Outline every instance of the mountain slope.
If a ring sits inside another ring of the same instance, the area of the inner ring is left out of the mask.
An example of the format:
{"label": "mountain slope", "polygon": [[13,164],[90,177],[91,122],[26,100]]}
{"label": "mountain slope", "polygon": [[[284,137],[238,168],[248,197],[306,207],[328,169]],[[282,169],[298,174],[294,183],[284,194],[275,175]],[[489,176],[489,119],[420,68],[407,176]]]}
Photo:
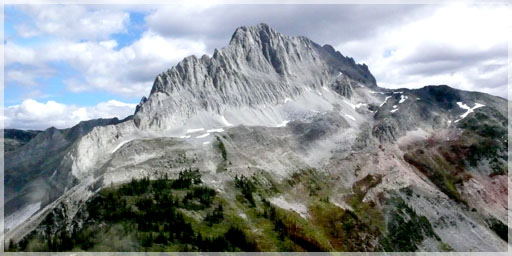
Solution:
{"label": "mountain slope", "polygon": [[[6,139],[10,138],[13,133],[16,137],[19,134],[28,134],[32,136],[22,136],[22,139],[26,138],[23,145],[5,153],[5,163],[4,167],[5,183],[5,212],[6,216],[12,215],[19,215],[27,217],[25,212],[30,212],[30,207],[23,206],[38,204],[46,204],[53,201],[63,193],[67,184],[57,175],[59,167],[65,155],[71,150],[73,146],[81,137],[89,132],[95,127],[116,124],[122,122],[116,118],[111,119],[100,119],[87,121],[83,121],[71,128],[65,129],[48,128],[47,130],[34,132],[30,131],[6,130]],[[11,228],[11,219],[7,218],[6,228]],[[16,223],[19,221],[14,218],[12,221]]]}
{"label": "mountain slope", "polygon": [[[136,218],[158,213],[158,207],[143,210],[134,202],[145,199],[149,205],[162,203],[162,196],[173,196],[183,203],[175,205],[195,234],[216,230],[228,237],[234,232],[245,238],[243,244],[227,244],[225,250],[247,249],[268,250],[394,251],[405,250],[506,251],[507,210],[507,137],[508,109],[506,100],[481,93],[460,91],[446,86],[429,86],[419,89],[380,89],[366,66],[357,64],[327,45],[320,46],[306,38],[284,36],[264,24],[236,29],[227,47],[214,52],[212,57],[188,57],[156,78],[149,97],[141,100],[133,117],[117,124],[97,126],[82,134],[62,153],[53,181],[66,188],[60,197],[43,203],[43,207],[27,221],[9,231],[5,236],[21,242],[19,250],[46,250],[41,239],[51,238],[51,244],[62,250],[101,248],[113,250],[206,250],[208,243],[194,236],[193,240],[172,240],[175,234],[164,233],[164,223],[139,223]],[[227,211],[223,221],[208,227],[200,224],[213,208],[203,207],[200,194],[169,189],[162,195],[154,187],[180,178],[182,170],[197,169],[202,185],[215,191],[215,206],[222,206]],[[102,227],[116,227],[127,225],[124,231],[114,228],[110,235],[126,239],[121,247],[108,247],[99,240],[89,240],[91,248],[78,242],[62,244],[70,237],[76,239],[90,232],[106,233]],[[130,216],[123,220],[109,219],[109,211],[92,218],[92,207],[109,195],[131,206],[121,213]],[[150,177],[139,194],[126,194],[125,184]],[[187,200],[199,200],[194,208],[183,207],[187,193],[192,193]],[[160,236],[158,244],[149,243],[147,236]],[[28,143],[24,151],[29,152],[38,146]],[[88,231],[83,223],[90,223],[95,227]],[[181,220],[167,225],[185,225]]]}

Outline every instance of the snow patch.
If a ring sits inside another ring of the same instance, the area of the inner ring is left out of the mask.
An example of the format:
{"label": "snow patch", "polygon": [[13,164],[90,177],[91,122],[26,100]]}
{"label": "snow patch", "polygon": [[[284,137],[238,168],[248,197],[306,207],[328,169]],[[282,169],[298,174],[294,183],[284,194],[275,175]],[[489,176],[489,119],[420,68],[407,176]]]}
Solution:
{"label": "snow patch", "polygon": [[182,135],[184,136],[181,136],[178,138],[185,139],[192,137],[189,135]]}
{"label": "snow patch", "polygon": [[368,104],[364,103],[353,104],[345,100],[343,100],[343,102],[349,105],[355,110],[355,109],[360,107],[363,106],[367,105]]}
{"label": "snow patch", "polygon": [[225,130],[222,128],[219,128],[215,129],[211,129],[207,130],[207,133],[218,132],[222,132]]}
{"label": "snow patch", "polygon": [[404,96],[402,93],[401,98],[399,101],[399,104],[403,103],[407,98],[408,100],[408,96]]}
{"label": "snow patch", "polygon": [[387,96],[384,101],[379,107],[381,107],[385,104],[386,104],[389,98],[391,98],[391,96]]}
{"label": "snow patch", "polygon": [[485,106],[485,105],[479,103],[475,103],[473,108],[471,108],[467,105],[461,102],[457,102],[458,106],[463,109],[464,109],[468,110],[463,114],[460,117],[460,118],[453,122],[455,122],[456,123],[463,119],[468,115],[473,112],[474,112],[475,109]]}
{"label": "snow patch", "polygon": [[207,133],[201,135],[196,137],[197,138],[202,138],[206,137],[210,135],[211,134],[207,132]]}
{"label": "snow patch", "polygon": [[353,121],[357,121],[356,120],[353,116],[346,114],[345,115],[345,116],[353,120]]}
{"label": "snow patch", "polygon": [[393,109],[397,108],[397,105],[393,105]]}
{"label": "snow patch", "polygon": [[114,153],[115,152],[125,144],[133,140],[134,139],[132,139],[124,141],[119,144],[113,149],[111,153]]}
{"label": "snow patch", "polygon": [[188,129],[186,132],[186,134],[191,133],[193,133],[205,130],[204,128],[199,128],[195,129]]}
{"label": "snow patch", "polygon": [[323,86],[322,88],[326,91],[329,91],[327,87]]}
{"label": "snow patch", "polygon": [[210,142],[204,142],[203,145],[211,144],[210,143]]}
{"label": "snow patch", "polygon": [[277,127],[285,127],[289,121],[290,120],[286,120],[276,126]]}
{"label": "snow patch", "polygon": [[389,112],[393,113],[397,111],[399,109],[397,108],[392,110]]}
{"label": "snow patch", "polygon": [[224,124],[224,125],[229,126],[233,126],[233,124],[229,123],[225,118],[224,116],[221,116],[221,119]]}
{"label": "snow patch", "polygon": [[284,103],[288,103],[286,102],[291,101],[291,98],[287,97],[286,99],[285,97]]}
{"label": "snow patch", "polygon": [[337,76],[338,77],[342,75],[344,73],[340,72],[339,73]]}

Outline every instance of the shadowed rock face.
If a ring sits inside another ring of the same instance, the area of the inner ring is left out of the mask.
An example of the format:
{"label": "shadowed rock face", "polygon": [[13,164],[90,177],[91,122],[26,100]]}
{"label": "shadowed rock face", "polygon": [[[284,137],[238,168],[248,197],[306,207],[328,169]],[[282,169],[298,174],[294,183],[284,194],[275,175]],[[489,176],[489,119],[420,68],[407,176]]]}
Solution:
{"label": "shadowed rock face", "polygon": [[[130,118],[130,116],[124,120],[118,120],[117,118],[107,119],[100,119],[84,121],[68,129],[58,129],[54,127],[48,128],[47,130],[34,132],[30,131],[6,130],[7,138],[11,137],[12,134],[22,134],[37,135],[28,137],[28,135],[22,137],[28,139],[24,145],[13,150],[5,153],[5,196],[6,216],[28,201],[41,200],[47,202],[51,201],[62,194],[66,185],[66,177],[57,177],[60,173],[58,170],[65,155],[71,150],[74,143],[97,126],[115,125]],[[35,186],[31,184],[35,182],[40,189],[38,194],[26,193]],[[54,180],[49,178],[53,176]]]}
{"label": "shadowed rock face", "polygon": [[[6,155],[7,214],[20,209],[30,213],[41,201],[44,208],[36,211],[33,219],[9,231],[7,238],[20,239],[37,226],[47,213],[52,212],[56,222],[50,224],[69,231],[76,228],[73,223],[86,223],[79,213],[87,214],[85,203],[103,187],[145,177],[176,176],[179,171],[189,168],[200,169],[205,186],[213,187],[228,203],[238,200],[232,186],[234,177],[247,176],[260,181],[262,191],[273,191],[271,202],[280,202],[284,208],[299,210],[301,218],[314,218],[315,225],[330,223],[326,235],[336,248],[364,250],[421,250],[498,251],[507,247],[502,238],[508,210],[506,192],[508,101],[482,93],[460,91],[444,85],[412,89],[380,89],[366,65],[356,64],[352,58],[344,56],[329,45],[321,46],[302,36],[292,37],[281,34],[264,24],[251,27],[240,27],[234,33],[227,47],[215,51],[212,56],[188,57],[156,78],[150,96],[142,98],[133,116],[123,120],[91,120],[65,130],[51,128],[38,134]],[[323,201],[336,215],[325,214],[318,201]],[[47,236],[44,225],[36,231]],[[232,205],[239,215],[245,210]]]}
{"label": "shadowed rock face", "polygon": [[12,129],[5,129],[4,131],[3,129],[4,135],[4,152],[8,152],[13,151],[18,148],[21,147],[27,143],[39,133],[42,131],[38,131],[28,130],[28,131]]}

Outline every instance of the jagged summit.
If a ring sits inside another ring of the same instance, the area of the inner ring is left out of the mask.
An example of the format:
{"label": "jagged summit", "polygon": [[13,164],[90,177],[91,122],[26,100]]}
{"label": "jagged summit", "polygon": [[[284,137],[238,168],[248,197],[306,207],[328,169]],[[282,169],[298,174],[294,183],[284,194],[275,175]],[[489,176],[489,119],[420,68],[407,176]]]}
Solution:
{"label": "jagged summit", "polygon": [[138,127],[147,127],[151,126],[166,129],[180,125],[192,115],[201,111],[211,111],[220,115],[227,109],[279,104],[287,98],[294,98],[309,90],[319,90],[324,87],[332,87],[335,80],[341,76],[361,86],[376,87],[375,79],[366,66],[357,64],[353,59],[344,56],[329,45],[321,46],[302,36],[285,36],[264,23],[250,27],[239,27],[234,33],[228,46],[215,51],[211,58],[204,56],[200,58],[190,56],[156,78],[148,100],[139,107],[134,119]]}
{"label": "jagged summit", "polygon": [[278,37],[282,37],[283,35],[279,33],[265,23],[261,23],[255,26],[248,26],[250,27],[244,26],[238,27],[233,34],[229,43],[229,45],[245,45],[253,43],[251,39],[259,38],[263,41],[270,41]]}

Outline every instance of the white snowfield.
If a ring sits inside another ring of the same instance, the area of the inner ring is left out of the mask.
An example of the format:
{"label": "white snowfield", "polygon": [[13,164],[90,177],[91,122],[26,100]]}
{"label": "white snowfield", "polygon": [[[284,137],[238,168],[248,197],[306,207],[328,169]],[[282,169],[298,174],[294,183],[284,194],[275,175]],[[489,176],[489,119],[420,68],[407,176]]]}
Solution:
{"label": "white snowfield", "polygon": [[479,103],[475,103],[474,105],[475,106],[471,108],[467,105],[461,102],[457,102],[458,106],[463,109],[464,109],[468,110],[463,114],[460,117],[460,118],[453,122],[456,123],[460,121],[466,117],[471,113],[474,112],[475,109],[485,106],[485,105]]}
{"label": "white snowfield", "polygon": [[394,113],[394,112],[398,111],[398,108],[396,108],[392,110],[391,109],[390,113]]}

